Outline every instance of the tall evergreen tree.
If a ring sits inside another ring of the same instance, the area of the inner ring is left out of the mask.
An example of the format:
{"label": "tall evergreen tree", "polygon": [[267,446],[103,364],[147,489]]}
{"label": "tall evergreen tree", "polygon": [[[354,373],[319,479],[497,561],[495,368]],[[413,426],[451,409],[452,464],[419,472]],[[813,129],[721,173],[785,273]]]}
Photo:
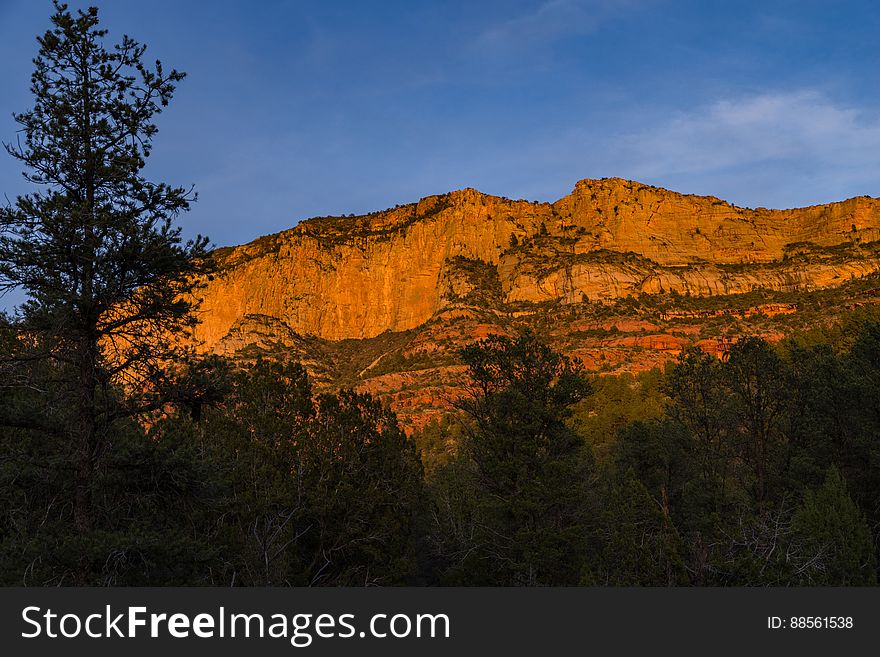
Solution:
{"label": "tall evergreen tree", "polygon": [[727,361],[723,366],[725,384],[730,393],[732,423],[736,432],[735,448],[747,467],[748,472],[746,486],[753,494],[757,502],[762,502],[772,495],[778,485],[787,445],[783,430],[785,413],[788,409],[789,378],[784,363],[765,340],[754,337],[747,337],[739,340],[732,348]]}
{"label": "tall evergreen tree", "polygon": [[[25,178],[38,188],[0,211],[0,287],[25,291],[29,297],[8,329],[16,335],[2,356],[2,365],[23,375],[5,385],[24,386],[37,395],[29,405],[40,413],[27,413],[12,405],[2,416],[0,424],[50,432],[65,439],[74,473],[73,521],[76,532],[87,533],[96,525],[92,490],[112,442],[112,431],[116,423],[162,404],[167,364],[177,352],[176,342],[194,324],[191,295],[199,275],[209,268],[204,237],[185,243],[173,221],[195,198],[188,190],[146,180],[142,171],[157,131],[153,118],[168,104],[183,73],[142,62],[146,47],[126,36],[117,46],[105,47],[96,7],[73,14],[56,1],[51,29],[41,36],[31,83],[34,107],[14,117],[21,127],[19,139],[5,148],[26,167]],[[22,361],[50,363],[54,373],[52,390],[28,378],[36,368],[21,368]],[[63,403],[49,404],[60,388],[64,390]]]}
{"label": "tall evergreen tree", "polygon": [[736,445],[732,432],[731,399],[723,384],[723,365],[718,359],[697,349],[692,348],[683,352],[675,366],[668,373],[665,389],[671,400],[667,413],[672,420],[686,430],[693,438],[698,475],[708,509],[720,512],[724,506],[728,494]]}
{"label": "tall evergreen tree", "polygon": [[590,393],[590,386],[577,363],[553,351],[529,332],[514,338],[493,336],[462,351],[472,380],[472,396],[461,403],[461,408],[474,420],[464,439],[463,452],[472,461],[479,525],[471,582],[510,585],[546,585],[577,584],[583,574],[591,516],[589,506],[593,458],[583,440],[566,423],[573,405]]}

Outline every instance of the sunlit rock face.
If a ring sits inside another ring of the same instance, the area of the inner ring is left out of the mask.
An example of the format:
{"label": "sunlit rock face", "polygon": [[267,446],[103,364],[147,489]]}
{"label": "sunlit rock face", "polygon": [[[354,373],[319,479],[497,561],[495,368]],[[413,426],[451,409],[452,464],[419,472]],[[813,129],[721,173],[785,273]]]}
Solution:
{"label": "sunlit rock face", "polygon": [[509,200],[466,189],[365,216],[310,219],[287,231],[217,253],[222,268],[205,286],[198,335],[204,350],[233,352],[274,332],[282,343],[308,335],[332,341],[367,338],[416,328],[468,299],[483,307],[557,301],[564,304],[605,303],[631,296],[674,293],[695,296],[735,294],[756,290],[807,291],[835,286],[880,270],[880,253],[871,244],[880,239],[880,201],[865,196],[830,204],[790,210],[741,209],[715,198],[681,194],[620,179],[579,181],[572,193],[552,204]]}
{"label": "sunlit rock face", "polygon": [[740,335],[757,335],[774,342],[793,332],[826,326],[849,312],[880,304],[880,201],[867,197],[794,210],[743,209],[714,198],[685,195],[620,179],[582,180],[571,194],[552,204],[509,200],[466,189],[368,215],[312,219],[281,233],[215,252],[220,269],[202,288],[198,348],[246,363],[260,356],[301,361],[320,388],[355,387],[390,405],[408,432],[449,411],[468,384],[458,348],[492,334],[534,330],[557,351],[578,358],[590,373],[633,373],[664,365],[692,346],[722,357]]}

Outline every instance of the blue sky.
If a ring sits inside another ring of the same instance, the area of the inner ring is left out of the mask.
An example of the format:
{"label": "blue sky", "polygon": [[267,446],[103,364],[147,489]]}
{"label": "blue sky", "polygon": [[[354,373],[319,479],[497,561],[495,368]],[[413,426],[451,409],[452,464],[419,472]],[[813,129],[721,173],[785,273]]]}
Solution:
{"label": "blue sky", "polygon": [[[110,0],[98,3],[112,39],[126,33],[149,45],[148,54],[190,74],[159,121],[160,131],[149,167],[151,178],[196,187],[201,199],[181,220],[187,234],[205,233],[218,245],[239,243],[292,226],[305,217],[370,211],[467,186],[507,197],[552,201],[568,193],[579,178],[621,176],[689,193],[713,194],[743,206],[789,207],[880,193],[880,2],[833,1],[495,0],[271,1]],[[51,6],[48,1],[0,0],[0,139],[14,140],[16,127],[10,115],[29,107],[28,83],[36,36],[47,28]],[[11,197],[25,189],[17,162],[0,156],[0,191]]]}

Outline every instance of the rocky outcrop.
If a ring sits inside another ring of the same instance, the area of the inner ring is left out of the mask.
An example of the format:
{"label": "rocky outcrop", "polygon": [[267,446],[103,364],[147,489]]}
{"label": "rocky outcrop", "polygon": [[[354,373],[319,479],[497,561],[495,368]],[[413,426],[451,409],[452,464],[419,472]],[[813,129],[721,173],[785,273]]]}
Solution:
{"label": "rocky outcrop", "polygon": [[327,340],[373,337],[387,331],[403,331],[419,326],[449,306],[468,298],[481,304],[504,303],[609,301],[633,295],[673,292],[698,296],[746,292],[759,288],[779,290],[810,290],[831,286],[880,270],[880,256],[871,245],[880,238],[880,201],[867,197],[794,210],[740,209],[713,197],[685,195],[621,179],[581,180],[571,194],[552,204],[509,200],[465,189],[365,216],[310,219],[287,231],[215,253],[222,267],[203,289],[202,322],[197,333],[204,349],[224,352],[249,341],[245,327],[261,316],[253,341],[263,340],[270,317],[274,334],[314,335]]}

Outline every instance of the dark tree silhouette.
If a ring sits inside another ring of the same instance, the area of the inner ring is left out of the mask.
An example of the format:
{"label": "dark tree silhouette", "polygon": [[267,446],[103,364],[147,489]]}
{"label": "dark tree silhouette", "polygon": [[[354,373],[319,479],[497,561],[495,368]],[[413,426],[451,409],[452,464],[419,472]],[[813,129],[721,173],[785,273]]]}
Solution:
{"label": "dark tree silhouette", "polygon": [[[47,431],[66,437],[75,474],[73,520],[77,532],[88,532],[93,526],[92,483],[111,444],[110,432],[113,424],[163,404],[162,389],[168,381],[166,366],[179,351],[180,338],[194,323],[192,293],[199,276],[210,268],[204,237],[185,243],[173,221],[195,198],[187,189],[149,181],[141,174],[158,128],[152,120],[168,103],[184,73],[142,63],[146,48],[127,36],[116,46],[105,47],[96,7],[72,15],[64,4],[56,2],[51,29],[41,36],[31,84],[34,103],[30,110],[13,116],[21,127],[19,138],[5,149],[26,166],[25,177],[38,188],[0,211],[0,287],[25,290],[29,299],[5,328],[18,338],[8,342],[1,363],[19,376],[3,378],[4,385],[25,386],[38,395],[26,406],[7,405],[0,422],[9,426]],[[53,389],[31,380],[36,368],[21,365],[45,361],[52,369]],[[47,400],[63,388],[60,402]]]}

